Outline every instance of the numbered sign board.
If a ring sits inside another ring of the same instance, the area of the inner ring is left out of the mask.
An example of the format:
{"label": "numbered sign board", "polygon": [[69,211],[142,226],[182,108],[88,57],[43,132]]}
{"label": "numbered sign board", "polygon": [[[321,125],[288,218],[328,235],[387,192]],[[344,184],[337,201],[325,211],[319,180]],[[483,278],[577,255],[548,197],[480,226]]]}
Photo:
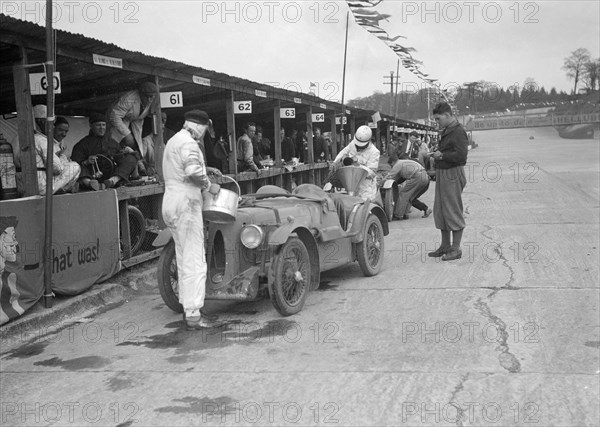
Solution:
{"label": "numbered sign board", "polygon": [[[339,125],[341,121],[341,117],[336,117],[336,124]],[[347,117],[345,116],[343,117],[344,121],[343,119],[343,124],[346,125],[347,123]]]}
{"label": "numbered sign board", "polygon": [[251,114],[252,112],[252,101],[234,101],[234,114]]}
{"label": "numbered sign board", "polygon": [[161,108],[168,108],[183,107],[183,100],[182,91],[176,92],[160,92],[160,102]]}
{"label": "numbered sign board", "polygon": [[317,123],[321,123],[325,121],[325,114],[323,113],[315,113],[317,114],[312,114],[312,122]]}
{"label": "numbered sign board", "polygon": [[[45,95],[47,92],[48,85],[46,73],[30,73],[29,77],[30,79],[30,87],[32,95]],[[60,77],[60,72],[54,72],[54,94],[60,94],[62,87]]]}
{"label": "numbered sign board", "polygon": [[295,118],[295,108],[280,108],[280,116],[282,119],[287,118]]}

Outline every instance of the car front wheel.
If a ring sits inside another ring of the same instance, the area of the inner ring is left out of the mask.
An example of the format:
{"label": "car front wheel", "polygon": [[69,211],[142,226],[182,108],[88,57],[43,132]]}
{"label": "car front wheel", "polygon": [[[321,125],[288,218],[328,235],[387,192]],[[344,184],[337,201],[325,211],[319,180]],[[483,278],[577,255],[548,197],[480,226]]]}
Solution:
{"label": "car front wheel", "polygon": [[183,313],[183,305],[179,302],[178,289],[178,276],[176,260],[175,244],[172,238],[167,245],[163,249],[160,256],[158,264],[157,273],[158,286],[162,299],[169,308],[178,313]]}
{"label": "car front wheel", "polygon": [[289,316],[297,313],[301,311],[305,303],[308,293],[311,288],[311,268],[309,255],[305,245],[298,237],[290,237],[275,257],[272,268],[273,274],[273,279],[269,284],[269,292],[271,300],[276,310],[283,316]]}
{"label": "car front wheel", "polygon": [[380,221],[376,215],[371,213],[368,217],[365,224],[363,240],[357,244],[357,259],[360,266],[361,270],[365,276],[373,276],[379,273],[383,264],[384,248],[384,237],[383,228]]}

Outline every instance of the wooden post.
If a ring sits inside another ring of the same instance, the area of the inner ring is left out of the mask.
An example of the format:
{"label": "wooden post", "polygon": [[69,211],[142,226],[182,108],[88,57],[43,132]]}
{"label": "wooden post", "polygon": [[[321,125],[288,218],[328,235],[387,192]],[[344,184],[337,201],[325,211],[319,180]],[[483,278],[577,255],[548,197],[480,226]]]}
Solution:
{"label": "wooden post", "polygon": [[331,140],[332,161],[334,160],[338,153],[337,133],[336,124],[336,116],[335,111],[332,111],[330,115],[329,114],[330,123],[330,127],[332,142]]}
{"label": "wooden post", "polygon": [[355,127],[356,127],[355,120],[355,116],[351,114],[349,119],[350,123],[350,140],[353,138],[356,130]]}
{"label": "wooden post", "polygon": [[234,96],[233,91],[229,91],[230,95],[226,101],[227,124],[228,132],[228,137],[230,148],[231,154],[229,158],[229,170],[235,175],[235,179],[238,180],[237,155],[237,144],[235,124],[234,103]]}
{"label": "wooden post", "polygon": [[274,129],[274,144],[275,167],[282,167],[282,142],[280,134],[281,130],[281,126],[280,107],[281,103],[278,99],[273,111]]}
{"label": "wooden post", "polygon": [[315,163],[314,152],[313,130],[312,121],[312,106],[309,105],[308,109],[306,112],[306,126],[308,145],[308,159],[307,163],[311,165]]}
{"label": "wooden post", "polygon": [[13,66],[13,74],[16,106],[17,110],[17,130],[20,155],[22,181],[23,185],[24,197],[39,195],[38,185],[36,159],[36,153],[34,139],[34,127],[29,80],[29,73],[25,67],[28,62],[26,49],[21,46],[21,64]]}
{"label": "wooden post", "polygon": [[[158,119],[158,132],[154,139],[154,153],[155,167],[159,177],[159,182],[164,182],[164,176],[162,167],[164,150],[165,145],[163,128],[162,123],[162,112],[160,104],[160,78],[155,75],[155,84],[158,89],[157,100],[152,107],[153,111]],[[162,216],[162,209],[163,193],[151,196],[152,204],[151,204],[153,212],[158,220],[159,226],[162,228],[167,227]]]}
{"label": "wooden post", "polygon": [[280,108],[281,104],[278,99],[273,111],[274,135],[274,157],[275,167],[280,168],[280,172],[275,178],[275,184],[283,189],[283,175],[284,171],[282,161],[282,144],[283,142],[281,138],[281,125]]}

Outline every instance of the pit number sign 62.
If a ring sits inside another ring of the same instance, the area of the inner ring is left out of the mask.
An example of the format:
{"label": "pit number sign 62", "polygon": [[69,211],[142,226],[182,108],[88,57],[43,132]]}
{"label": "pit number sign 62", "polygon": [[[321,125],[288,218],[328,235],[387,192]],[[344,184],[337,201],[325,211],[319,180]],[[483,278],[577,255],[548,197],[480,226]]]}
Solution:
{"label": "pit number sign 62", "polygon": [[252,101],[234,101],[234,114],[251,114],[252,112]]}

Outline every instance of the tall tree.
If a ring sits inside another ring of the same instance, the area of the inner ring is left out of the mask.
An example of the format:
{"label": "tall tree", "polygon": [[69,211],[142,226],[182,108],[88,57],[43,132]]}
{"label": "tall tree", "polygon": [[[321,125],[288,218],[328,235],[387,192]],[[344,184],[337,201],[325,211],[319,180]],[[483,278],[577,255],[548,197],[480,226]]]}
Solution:
{"label": "tall tree", "polygon": [[574,79],[574,85],[573,94],[577,94],[577,86],[579,81],[584,73],[584,64],[590,61],[590,52],[584,48],[580,48],[572,52],[570,56],[564,59],[564,64],[562,69],[566,71],[569,78]]}
{"label": "tall tree", "polygon": [[585,74],[584,79],[588,91],[594,91],[597,83],[600,83],[600,58],[596,58],[598,59],[588,61],[584,65],[584,70]]}

